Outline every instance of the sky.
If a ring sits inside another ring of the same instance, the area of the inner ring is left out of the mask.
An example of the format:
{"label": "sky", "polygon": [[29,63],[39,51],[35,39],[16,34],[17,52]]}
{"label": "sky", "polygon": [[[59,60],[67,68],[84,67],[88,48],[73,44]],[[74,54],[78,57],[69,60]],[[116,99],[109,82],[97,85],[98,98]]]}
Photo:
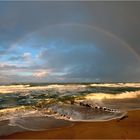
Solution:
{"label": "sky", "polygon": [[132,1],[107,1],[87,1],[51,1],[29,1],[12,1],[0,1],[0,83],[27,82],[102,82],[140,82],[140,1]]}

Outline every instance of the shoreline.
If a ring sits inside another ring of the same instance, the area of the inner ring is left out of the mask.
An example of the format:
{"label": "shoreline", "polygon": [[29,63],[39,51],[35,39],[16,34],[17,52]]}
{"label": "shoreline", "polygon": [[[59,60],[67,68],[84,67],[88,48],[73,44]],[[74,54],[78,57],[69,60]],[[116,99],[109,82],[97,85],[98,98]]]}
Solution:
{"label": "shoreline", "polygon": [[7,136],[1,136],[0,138],[3,139],[83,139],[81,138],[86,139],[120,139],[140,139],[140,132],[139,134],[140,126],[140,110],[131,110],[133,111],[128,111],[128,117],[126,117],[122,119],[118,119],[102,122],[74,122],[74,125],[67,127],[60,127],[56,129],[47,130],[43,131],[28,131],[15,133]]}

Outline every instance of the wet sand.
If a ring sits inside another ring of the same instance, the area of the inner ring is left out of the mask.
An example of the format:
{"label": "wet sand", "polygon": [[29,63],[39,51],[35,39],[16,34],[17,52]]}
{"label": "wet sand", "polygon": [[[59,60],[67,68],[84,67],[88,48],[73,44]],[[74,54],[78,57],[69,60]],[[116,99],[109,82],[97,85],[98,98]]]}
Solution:
{"label": "wet sand", "polygon": [[128,113],[128,117],[120,119],[108,121],[106,122],[78,122],[73,125],[74,126],[68,127],[62,127],[58,129],[57,129],[42,131],[35,132],[31,131],[25,132],[21,132],[17,133],[7,136],[0,137],[0,138],[11,139],[83,139],[81,138],[88,139],[99,139],[97,138],[104,139],[114,139],[112,138],[119,139],[140,139],[140,110],[135,110],[133,111],[129,111]]}

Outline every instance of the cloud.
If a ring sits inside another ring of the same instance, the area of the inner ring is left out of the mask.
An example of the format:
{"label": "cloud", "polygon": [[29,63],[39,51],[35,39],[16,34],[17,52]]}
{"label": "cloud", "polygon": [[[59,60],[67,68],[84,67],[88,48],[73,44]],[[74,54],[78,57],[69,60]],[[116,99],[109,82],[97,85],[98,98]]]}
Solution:
{"label": "cloud", "polygon": [[24,53],[22,54],[24,55],[15,55],[10,57],[9,60],[14,61],[28,61],[30,59],[31,55],[30,53],[26,52]]}
{"label": "cloud", "polygon": [[139,57],[140,49],[139,47],[140,43],[139,39],[140,29],[140,6],[139,2],[96,2],[98,1],[78,2],[74,1],[68,2],[50,2],[46,1],[42,2],[16,2],[0,2],[0,70],[1,81],[18,81],[16,82],[25,81],[35,81],[39,82],[42,81],[46,82],[57,81],[63,81],[67,82],[96,81],[98,78],[101,81],[140,81],[140,62],[135,54]]}
{"label": "cloud", "polygon": [[[39,53],[39,57],[44,63],[43,65],[44,67],[53,69],[52,74],[56,75],[63,78],[67,81],[75,80],[82,81],[94,81],[99,78],[101,82],[106,81],[131,81],[139,79],[138,72],[135,71],[135,68],[140,69],[139,62],[134,54],[129,50],[128,46],[125,46],[122,42],[115,38],[105,33],[95,31],[85,27],[80,27],[76,25],[67,25],[63,26],[59,26],[49,30],[51,33],[52,37],[49,36],[49,40],[46,44],[47,50],[43,50]],[[42,32],[38,32],[41,36],[41,33],[44,35],[45,30]]]}
{"label": "cloud", "polygon": [[50,71],[44,70],[37,70],[39,71],[35,71],[32,75],[34,76],[32,77],[42,78],[48,76],[49,72]]}
{"label": "cloud", "polygon": [[26,60],[30,59],[31,54],[28,52],[27,52],[23,54],[23,59]]}

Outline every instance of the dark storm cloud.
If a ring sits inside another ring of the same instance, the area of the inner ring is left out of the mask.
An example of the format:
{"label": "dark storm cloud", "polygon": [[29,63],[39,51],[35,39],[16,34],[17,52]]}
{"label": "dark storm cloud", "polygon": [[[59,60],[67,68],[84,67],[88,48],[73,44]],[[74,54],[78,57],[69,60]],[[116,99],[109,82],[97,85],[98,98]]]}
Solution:
{"label": "dark storm cloud", "polygon": [[[44,51],[42,54],[42,59],[46,61],[46,65],[45,63],[46,68],[52,67],[54,73],[56,72],[60,72],[62,73],[62,77],[64,77],[68,80],[74,78],[81,80],[88,79],[87,81],[92,81],[92,79],[97,80],[95,79],[99,79],[102,81],[129,81],[131,76],[131,80],[137,79],[138,81],[139,77],[138,75],[139,73],[140,68],[139,66],[136,62],[135,58],[128,59],[125,59],[123,53],[121,54],[120,55],[117,49],[116,53],[111,54],[109,53],[110,51],[106,53],[101,53],[100,51],[96,51],[94,50],[94,46],[86,46],[82,47],[78,47],[80,48],[74,47],[69,47],[72,48],[68,51],[58,51],[54,52],[53,49],[49,51]],[[63,49],[58,47],[60,50],[65,50],[63,47]]]}
{"label": "dark storm cloud", "polygon": [[13,42],[17,40],[19,38],[33,31],[43,27],[44,26],[61,23],[70,22],[74,22],[84,24],[94,24],[102,27],[110,31],[128,41],[130,43],[134,43],[138,45],[139,28],[140,21],[139,16],[140,10],[139,6],[139,2],[2,2],[1,0],[0,5],[1,3],[0,9],[1,7],[0,22],[0,29],[1,41],[5,40],[9,42]]}
{"label": "dark storm cloud", "polygon": [[[106,35],[107,34],[102,32],[98,32],[95,30],[91,30],[91,28],[88,29],[82,26],[80,27],[76,25],[70,25],[66,26],[62,25],[51,29],[50,32],[52,32],[53,32],[52,37],[50,36],[49,40],[53,39],[58,41],[49,41],[54,43],[53,44],[49,43],[45,45],[47,49],[42,51],[40,54],[40,58],[46,62],[45,64],[46,68],[52,68],[54,73],[60,72],[66,80],[73,79],[77,79],[81,80],[88,79],[85,81],[92,81],[92,79],[101,79],[101,81],[128,81],[136,79],[138,80],[139,78],[133,75],[138,75],[139,71],[131,70],[136,68],[138,69],[140,68],[139,64],[139,60],[137,60],[136,56],[129,50],[128,46],[126,46],[121,42],[111,37]],[[40,32],[44,35],[44,32],[49,32],[50,31]]]}
{"label": "dark storm cloud", "polygon": [[[41,69],[44,70],[52,69],[47,78],[42,79],[42,81],[58,81],[63,79],[65,81],[94,81],[98,80],[103,81],[140,81],[140,59],[138,58],[140,53],[140,42],[139,38],[140,34],[140,2],[136,1],[122,2],[117,1],[113,2],[95,2],[97,1],[79,2],[74,1],[68,2],[64,1],[60,2],[39,1],[33,2],[8,2],[0,1],[0,62],[6,64],[0,67],[0,71],[7,70],[15,70],[15,73],[20,73],[25,71],[25,76],[21,75],[17,75],[12,71],[8,79],[18,81],[36,81],[36,78],[31,76],[26,76],[32,71]],[[22,67],[21,65],[24,61],[28,63]],[[23,55],[31,53],[31,57],[29,60],[29,55]],[[91,27],[86,27],[87,24]],[[18,61],[18,63],[14,62]],[[5,71],[4,75],[6,75]]]}

